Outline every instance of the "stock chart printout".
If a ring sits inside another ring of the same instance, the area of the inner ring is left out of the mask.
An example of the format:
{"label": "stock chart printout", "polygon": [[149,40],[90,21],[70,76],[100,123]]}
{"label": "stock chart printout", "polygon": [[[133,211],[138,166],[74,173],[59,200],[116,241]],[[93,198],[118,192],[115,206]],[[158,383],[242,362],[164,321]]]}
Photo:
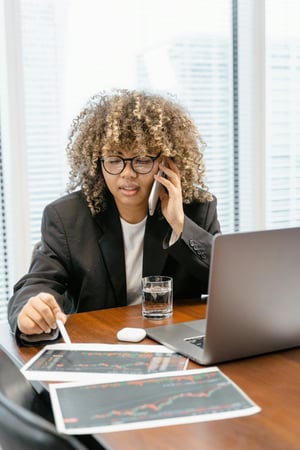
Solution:
{"label": "stock chart printout", "polygon": [[260,408],[251,400],[227,377],[216,367],[211,368],[173,372],[118,382],[50,385],[50,393],[57,429],[63,433],[76,434],[84,434],[99,433],[128,430],[230,418],[248,415],[259,412]]}
{"label": "stock chart printout", "polygon": [[133,345],[127,344],[121,345],[115,344],[111,345],[107,344],[54,344],[45,347],[34,357],[27,363],[21,369],[26,378],[32,380],[61,381],[69,381],[82,380],[89,377],[95,379],[95,377],[107,379],[108,373],[111,379],[124,379],[126,374],[133,375],[143,375],[160,372],[184,370],[187,362],[186,358],[160,345]]}

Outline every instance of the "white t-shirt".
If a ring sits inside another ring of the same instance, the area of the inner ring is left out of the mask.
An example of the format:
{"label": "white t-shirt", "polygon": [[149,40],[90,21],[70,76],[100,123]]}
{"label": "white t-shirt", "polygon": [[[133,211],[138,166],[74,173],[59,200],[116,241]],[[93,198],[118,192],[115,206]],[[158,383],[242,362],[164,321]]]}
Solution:
{"label": "white t-shirt", "polygon": [[143,251],[145,228],[147,217],[147,215],[142,221],[136,224],[130,224],[121,218],[121,222],[123,234],[124,244],[127,290],[127,304],[130,305],[141,303],[141,284],[143,260]]}

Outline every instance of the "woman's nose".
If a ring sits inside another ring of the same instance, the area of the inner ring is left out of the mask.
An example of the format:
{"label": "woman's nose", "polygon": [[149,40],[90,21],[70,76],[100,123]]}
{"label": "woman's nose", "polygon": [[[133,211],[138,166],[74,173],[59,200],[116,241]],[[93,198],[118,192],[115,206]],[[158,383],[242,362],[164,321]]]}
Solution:
{"label": "woman's nose", "polygon": [[121,174],[121,175],[126,176],[134,177],[136,176],[136,172],[133,170],[132,166],[131,161],[125,161],[125,166]]}

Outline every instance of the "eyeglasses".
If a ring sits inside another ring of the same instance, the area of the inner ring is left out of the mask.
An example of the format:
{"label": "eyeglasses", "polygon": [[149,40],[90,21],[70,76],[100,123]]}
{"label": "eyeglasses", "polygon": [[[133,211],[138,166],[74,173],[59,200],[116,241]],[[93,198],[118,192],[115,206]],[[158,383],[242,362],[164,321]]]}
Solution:
{"label": "eyeglasses", "polygon": [[155,160],[161,155],[159,153],[156,157],[147,156],[143,156],[145,157],[138,156],[131,158],[123,158],[119,156],[114,156],[105,158],[101,158],[101,161],[106,172],[113,175],[117,175],[121,173],[124,169],[126,165],[127,161],[130,161],[131,167],[133,171],[139,174],[145,174],[150,173],[154,165]]}

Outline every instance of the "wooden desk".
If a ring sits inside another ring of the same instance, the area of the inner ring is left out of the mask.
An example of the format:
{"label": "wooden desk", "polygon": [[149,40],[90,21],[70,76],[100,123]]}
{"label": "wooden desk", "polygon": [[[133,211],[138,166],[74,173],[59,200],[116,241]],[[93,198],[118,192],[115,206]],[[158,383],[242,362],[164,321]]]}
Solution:
{"label": "wooden desk", "polygon": [[[200,450],[204,449],[223,450],[227,449],[234,450],[248,449],[255,450],[296,450],[300,448],[300,348],[287,351],[217,365],[263,409],[260,413],[251,416],[234,419],[132,431],[95,435],[104,447],[110,450]],[[141,318],[140,305],[73,315],[67,323],[67,329],[73,342],[117,343],[116,332],[125,326],[136,327],[149,327],[159,323]],[[191,300],[181,304],[175,304],[173,317],[163,322],[168,323],[204,318],[205,314],[205,306]],[[24,362],[36,354],[38,349],[31,347],[18,348],[6,325],[0,325],[1,344]],[[143,343],[153,344],[153,340],[147,339]],[[189,368],[200,367],[191,362]]]}

